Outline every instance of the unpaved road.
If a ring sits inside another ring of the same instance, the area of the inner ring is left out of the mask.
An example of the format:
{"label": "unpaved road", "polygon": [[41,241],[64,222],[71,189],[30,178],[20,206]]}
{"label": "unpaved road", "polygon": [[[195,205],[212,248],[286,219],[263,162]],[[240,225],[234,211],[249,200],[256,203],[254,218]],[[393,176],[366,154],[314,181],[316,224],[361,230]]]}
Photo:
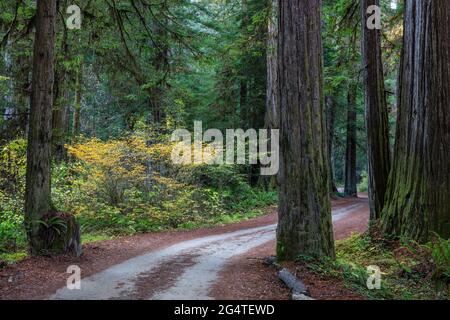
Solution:
{"label": "unpaved road", "polygon": [[[215,299],[212,289],[219,280],[221,273],[233,263],[235,257],[245,254],[274,240],[276,224],[269,224],[245,229],[217,234],[179,242],[170,246],[145,253],[110,267],[83,279],[81,290],[69,290],[63,287],[49,297],[51,299],[184,299]],[[352,219],[360,218],[361,212],[367,212],[367,201],[351,201],[333,207],[333,225],[351,228]]]}

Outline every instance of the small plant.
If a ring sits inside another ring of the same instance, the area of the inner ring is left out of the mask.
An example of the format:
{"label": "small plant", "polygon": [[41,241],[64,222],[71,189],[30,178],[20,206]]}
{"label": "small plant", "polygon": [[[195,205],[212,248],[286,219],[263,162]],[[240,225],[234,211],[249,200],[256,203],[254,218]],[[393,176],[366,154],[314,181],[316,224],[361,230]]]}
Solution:
{"label": "small plant", "polygon": [[43,248],[46,248],[43,253],[48,254],[50,249],[53,245],[56,239],[62,236],[67,230],[67,225],[65,221],[60,217],[58,215],[54,215],[48,212],[41,220],[37,220],[40,227],[39,231],[42,236],[44,243]]}
{"label": "small plant", "polygon": [[45,227],[48,230],[52,232],[56,232],[60,236],[63,232],[67,231],[67,226],[65,221],[59,217],[57,216],[50,216],[50,217],[44,220],[38,220],[38,223]]}
{"label": "small plant", "polygon": [[426,246],[430,252],[432,260],[434,267],[432,272],[432,276],[437,286],[441,286],[443,285],[448,287],[450,283],[450,240],[446,240],[442,238],[435,234],[433,237],[432,241],[428,244]]}

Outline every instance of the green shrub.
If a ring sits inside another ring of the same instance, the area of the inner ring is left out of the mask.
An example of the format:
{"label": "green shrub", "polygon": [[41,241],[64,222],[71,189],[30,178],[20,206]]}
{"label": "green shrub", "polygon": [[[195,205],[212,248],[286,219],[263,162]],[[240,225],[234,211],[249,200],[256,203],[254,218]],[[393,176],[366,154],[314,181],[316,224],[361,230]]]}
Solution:
{"label": "green shrub", "polygon": [[[257,209],[277,202],[277,192],[268,192],[250,187],[239,167],[234,165],[201,165],[173,166],[170,162],[170,145],[161,143],[147,147],[142,138],[130,136],[123,140],[119,140],[103,142],[97,139],[80,141],[75,145],[69,147],[69,151],[73,158],[71,162],[54,163],[52,167],[52,198],[54,206],[60,211],[74,213],[81,226],[82,235],[88,235],[88,239],[92,239],[154,231],[173,228],[190,228],[219,223],[229,223],[263,214]],[[26,239],[23,227],[23,212],[24,170],[20,170],[17,176],[20,187],[16,190],[8,190],[0,191],[0,251],[8,252],[26,248]],[[26,145],[19,144],[21,148],[20,156],[22,160],[16,162],[24,167]],[[147,163],[152,163],[153,172],[147,173]]]}
{"label": "green shrub", "polygon": [[435,238],[429,245],[435,266],[435,277],[440,278],[442,277],[442,280],[448,283],[450,282],[450,240],[446,240],[436,236]]}
{"label": "green shrub", "polygon": [[401,247],[399,250],[407,257],[402,259],[401,264],[403,274],[408,277],[420,278],[421,277],[426,276],[432,279],[439,286],[450,283],[450,269],[450,240],[441,239],[436,233],[428,244],[422,245],[414,241],[407,239],[401,239]]}
{"label": "green shrub", "polygon": [[26,140],[21,139],[11,141],[5,145],[0,147],[0,189],[11,194],[24,192],[26,167]]}
{"label": "green shrub", "polygon": [[23,225],[23,200],[21,199],[13,198],[4,194],[0,190],[0,252],[9,252],[18,250],[22,248],[26,245],[26,237]]}
{"label": "green shrub", "polygon": [[0,148],[0,252],[12,252],[23,249],[26,245],[26,237],[23,225],[23,196],[25,188],[26,156],[26,140],[22,139],[17,139],[10,142]]}
{"label": "green shrub", "polygon": [[177,174],[176,179],[184,183],[201,187],[215,188],[219,190],[226,189],[232,189],[237,191],[241,188],[246,188],[248,185],[243,177],[243,175],[239,173],[237,166],[231,165],[193,165],[191,166],[183,166]]}

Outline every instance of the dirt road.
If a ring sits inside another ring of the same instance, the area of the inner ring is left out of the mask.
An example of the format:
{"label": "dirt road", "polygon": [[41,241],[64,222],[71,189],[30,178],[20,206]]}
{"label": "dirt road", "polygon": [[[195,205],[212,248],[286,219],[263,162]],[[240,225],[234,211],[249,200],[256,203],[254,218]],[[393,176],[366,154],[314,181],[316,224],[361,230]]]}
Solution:
{"label": "dirt road", "polygon": [[[70,290],[66,288],[61,288],[50,299],[161,299],[166,300],[179,299],[214,299],[210,292],[213,285],[217,282],[219,273],[227,264],[233,258],[271,241],[275,238],[276,223],[266,226],[253,228],[181,242],[164,249],[147,253],[114,266],[83,280],[81,290]],[[365,204],[357,202],[333,210],[333,222],[336,223],[344,219],[352,219],[352,213],[359,212]]]}
{"label": "dirt road", "polygon": [[[78,258],[65,256],[51,257],[31,257],[0,270],[0,299],[167,299],[171,298],[216,299],[287,299],[287,290],[280,284],[273,271],[266,268],[261,260],[266,256],[275,254],[275,226],[277,219],[276,208],[269,208],[266,215],[238,223],[186,231],[171,231],[143,234],[92,243],[84,245],[84,254]],[[344,238],[354,231],[364,231],[367,225],[368,215],[367,199],[333,199],[333,214],[335,239]],[[67,268],[72,265],[80,266],[82,275],[82,290],[70,291],[64,289],[68,277]]]}

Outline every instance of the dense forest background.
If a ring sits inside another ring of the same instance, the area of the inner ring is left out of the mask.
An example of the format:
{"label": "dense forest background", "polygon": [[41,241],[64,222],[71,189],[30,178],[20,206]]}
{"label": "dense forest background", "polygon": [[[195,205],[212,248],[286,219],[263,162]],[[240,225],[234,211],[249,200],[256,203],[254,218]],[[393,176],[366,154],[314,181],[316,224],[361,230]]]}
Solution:
{"label": "dense forest background", "polygon": [[[266,1],[164,1],[157,3],[146,1],[83,1],[77,2],[82,12],[81,29],[67,29],[66,21],[71,15],[65,12],[72,2],[59,1],[56,27],[54,76],[55,80],[52,128],[52,191],[54,207],[61,211],[74,213],[79,219],[85,239],[148,231],[174,227],[190,227],[224,221],[232,221],[259,214],[257,208],[276,202],[276,191],[262,188],[252,166],[231,165],[174,167],[170,162],[169,137],[174,128],[184,127],[192,130],[194,120],[203,121],[203,128],[265,128],[267,26],[271,3]],[[26,242],[23,224],[27,140],[33,58],[34,28],[36,10],[34,1],[3,1],[1,5],[1,119],[1,224],[0,233],[2,252],[21,250]]]}
{"label": "dense forest background", "polygon": [[[263,128],[267,126],[265,115],[267,95],[267,60],[274,49],[270,47],[270,23],[274,19],[271,1],[162,1],[81,1],[82,20],[81,29],[68,29],[65,22],[70,16],[66,11],[71,3],[60,0],[57,14],[55,80],[53,122],[53,189],[55,206],[62,210],[90,217],[100,224],[107,222],[110,228],[145,232],[153,222],[138,216],[134,222],[128,213],[142,210],[135,203],[146,206],[154,188],[163,188],[169,193],[179,193],[181,189],[164,182],[136,185],[137,179],[148,180],[145,163],[150,152],[161,154],[169,133],[176,128],[185,127],[192,130],[194,120],[202,120],[204,128]],[[360,192],[367,191],[367,172],[361,58],[361,20],[358,1],[325,1],[323,26],[326,104],[330,129],[330,145],[334,183],[341,193],[356,194],[357,183]],[[1,11],[2,44],[1,77],[2,96],[0,101],[2,152],[2,214],[15,217],[3,221],[3,232],[4,246],[23,241],[21,229],[24,185],[26,140],[33,54],[35,7],[33,1],[3,1]],[[204,190],[206,199],[190,201],[208,203],[200,214],[215,214],[210,201],[223,202],[228,195],[216,192],[218,188],[242,185],[271,202],[275,194],[260,191],[261,183],[251,166],[195,168],[179,181],[179,172],[162,175],[176,177],[176,182],[212,187]],[[389,1],[383,1],[383,16],[382,47],[390,123],[390,136],[394,136],[396,112],[396,80],[402,33],[402,8],[392,9]],[[179,219],[170,216],[168,223],[176,227],[190,219],[179,213]],[[186,202],[179,200],[170,209],[158,204],[171,216]],[[142,149],[130,150],[133,143]],[[131,167],[122,168],[128,160]]]}
{"label": "dense forest background", "polygon": [[[425,243],[436,233],[445,238],[448,234],[448,174],[438,175],[430,163],[446,169],[440,137],[448,134],[448,86],[444,85],[447,74],[438,67],[445,64],[448,54],[441,42],[448,30],[444,27],[446,3],[439,0],[440,4],[381,0],[304,0],[309,12],[287,1],[257,0],[118,0],[50,1],[37,8],[33,0],[3,0],[0,6],[0,254],[10,259],[61,249],[54,238],[60,238],[62,247],[79,237],[78,224],[84,241],[175,228],[183,229],[241,220],[261,215],[262,209],[279,202],[280,218],[277,249],[280,258],[293,259],[300,253],[335,258],[329,197],[355,197],[360,193],[369,193],[371,227],[381,221],[381,231]],[[278,178],[261,176],[256,165],[206,164],[176,165],[171,160],[171,133],[178,128],[194,129],[194,121],[202,121],[203,129],[281,129],[281,173]],[[378,32],[366,28],[366,7],[380,5],[382,26]],[[73,11],[67,9],[72,3],[81,8],[81,28],[71,28]],[[423,27],[421,43],[414,41],[416,23]],[[410,101],[408,93],[414,91],[412,83],[425,83]],[[307,87],[309,91],[304,96],[295,90]],[[436,118],[428,111],[437,106]],[[295,239],[297,230],[302,230],[302,238]],[[437,21],[433,27],[423,21]],[[423,43],[431,44],[427,52]],[[312,166],[298,168],[299,163]],[[414,62],[415,56],[426,57]]]}
{"label": "dense forest background", "polygon": [[[267,59],[272,53],[269,25],[274,23],[272,1],[251,0],[229,1],[164,1],[157,3],[146,1],[112,1],[79,1],[82,17],[81,29],[67,29],[69,1],[59,1],[56,32],[56,51],[53,123],[53,189],[55,205],[61,210],[94,216],[96,220],[110,220],[110,215],[122,219],[129,219],[119,213],[138,210],[135,201],[151,196],[146,189],[146,195],[123,195],[146,168],[132,161],[146,161],[144,154],[127,154],[130,140],[141,147],[150,146],[154,149],[161,147],[175,128],[184,127],[192,130],[194,120],[203,121],[203,128],[267,128],[265,113],[267,96]],[[361,40],[359,1],[325,1],[323,31],[324,44],[326,105],[329,118],[332,161],[334,184],[354,195],[359,184],[359,191],[367,191],[367,172],[360,44]],[[24,186],[26,140],[33,54],[35,11],[34,1],[3,1],[1,5],[1,75],[0,120],[2,152],[1,178],[2,214],[16,217],[1,222],[14,225],[2,228],[3,232],[12,228],[3,238],[4,247],[15,237],[21,242],[20,232]],[[382,47],[392,138],[395,131],[396,70],[401,44],[402,7],[391,9],[389,1],[383,1]],[[258,189],[262,185],[252,166],[235,166],[223,168],[213,167],[183,182],[206,185],[216,190],[220,185],[245,184]],[[129,161],[139,168],[127,168],[120,178],[104,177],[108,172],[121,169],[123,161]],[[214,193],[206,196],[222,201],[225,196]],[[264,192],[262,196],[273,200],[275,195]],[[89,203],[93,197],[101,199],[94,204]],[[345,187],[346,171],[351,178]],[[174,227],[181,223],[172,217]],[[79,161],[88,166],[81,170]],[[174,192],[174,187],[164,186]],[[94,169],[98,176],[91,176]],[[137,229],[131,225],[125,228]]]}
{"label": "dense forest background", "polygon": [[[408,290],[424,280],[423,295],[433,297],[448,295],[450,247],[448,142],[449,60],[448,0],[305,0],[301,1],[273,0],[1,0],[0,5],[0,263],[18,261],[25,257],[69,253],[79,257],[83,243],[154,231],[196,228],[240,221],[263,215],[267,208],[278,204],[277,253],[278,260],[303,260],[316,271],[338,274],[350,278],[353,284],[365,285],[365,264],[382,263],[391,278],[390,289],[374,295],[385,297],[412,297]],[[276,176],[261,176],[258,164],[177,164],[170,160],[173,148],[172,133],[181,128],[193,131],[195,121],[202,121],[202,129],[280,129],[280,173]],[[367,195],[370,214],[368,231],[335,245],[330,199],[355,198]],[[369,21],[376,12],[381,11],[381,28],[369,28]],[[434,280],[448,291],[438,294],[429,288]],[[79,7],[81,20],[75,18]]]}

